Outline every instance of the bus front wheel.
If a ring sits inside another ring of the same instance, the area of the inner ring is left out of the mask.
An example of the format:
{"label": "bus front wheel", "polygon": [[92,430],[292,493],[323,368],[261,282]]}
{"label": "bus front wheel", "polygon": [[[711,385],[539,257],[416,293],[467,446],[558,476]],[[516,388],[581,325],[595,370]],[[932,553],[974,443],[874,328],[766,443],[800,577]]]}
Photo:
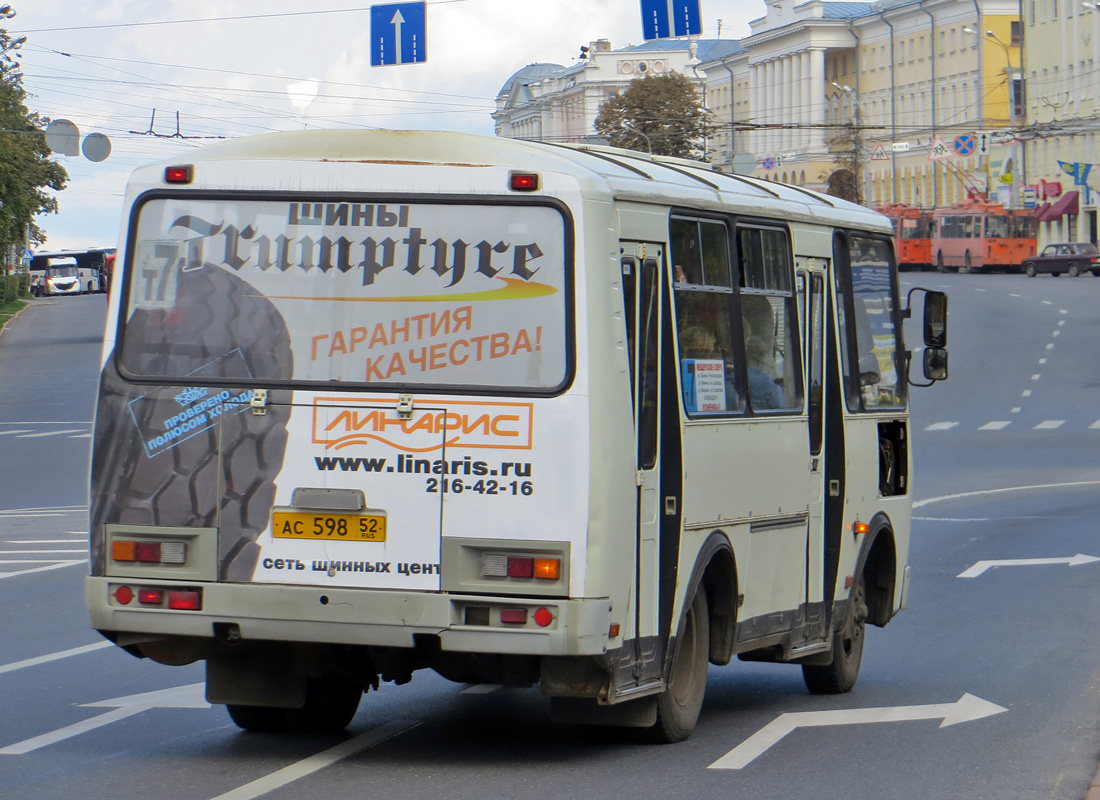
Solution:
{"label": "bus front wheel", "polygon": [[691,735],[700,713],[706,684],[709,656],[709,616],[705,589],[699,587],[688,611],[677,646],[677,650],[670,672],[667,689],[657,697],[657,721],[650,730],[653,740],[663,743],[672,743],[685,740]]}
{"label": "bus front wheel", "polygon": [[866,622],[868,615],[864,579],[862,573],[853,588],[845,624],[833,635],[832,662],[824,665],[803,665],[803,679],[809,691],[814,694],[837,694],[849,692],[854,686],[858,677],[864,644]]}

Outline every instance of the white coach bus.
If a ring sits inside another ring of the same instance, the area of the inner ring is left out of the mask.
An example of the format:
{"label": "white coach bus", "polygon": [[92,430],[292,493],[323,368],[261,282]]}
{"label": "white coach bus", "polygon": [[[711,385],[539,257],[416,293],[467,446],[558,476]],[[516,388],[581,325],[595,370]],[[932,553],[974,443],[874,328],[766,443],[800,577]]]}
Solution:
{"label": "white coach bus", "polygon": [[[206,694],[246,730],[329,731],[349,724],[365,691],[427,667],[454,681],[541,687],[557,720],[647,728],[657,741],[688,737],[701,709],[708,667],[740,659],[797,664],[812,693],[848,692],[859,674],[865,624],[885,625],[905,604],[912,497],[907,401],[909,362],[889,220],[867,209],[806,190],[713,172],[708,165],[599,147],[549,145],[455,133],[311,131],[248,138],[195,151],[192,161],[141,167],[129,184],[118,276],[112,287],[95,428],[91,491],[91,573],[85,589],[94,628],[134,655],[173,665],[206,660]],[[946,378],[946,297],[924,294],[923,379]]]}

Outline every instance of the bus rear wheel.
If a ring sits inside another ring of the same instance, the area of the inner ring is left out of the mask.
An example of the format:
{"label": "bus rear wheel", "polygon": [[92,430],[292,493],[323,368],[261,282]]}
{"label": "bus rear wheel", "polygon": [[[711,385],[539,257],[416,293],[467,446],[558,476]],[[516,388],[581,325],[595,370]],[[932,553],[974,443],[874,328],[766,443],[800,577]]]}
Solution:
{"label": "bus rear wheel", "polygon": [[832,656],[832,661],[825,665],[803,665],[803,679],[809,691],[814,694],[837,694],[849,692],[854,686],[858,677],[864,644],[866,621],[868,616],[864,580],[862,573],[853,587],[847,618],[841,629],[834,634]]}
{"label": "bus rear wheel", "polygon": [[227,705],[227,711],[235,724],[246,731],[273,733],[288,732],[304,734],[324,734],[337,733],[345,729],[354,717],[359,705],[363,692],[360,686],[340,675],[330,674],[308,680],[305,703],[301,708],[291,709],[264,706]]}
{"label": "bus rear wheel", "polygon": [[705,691],[709,658],[709,615],[705,590],[701,586],[697,591],[685,618],[682,632],[677,643],[677,650],[670,672],[667,689],[657,697],[657,721],[649,732],[654,741],[662,743],[673,743],[685,740],[690,736],[696,724],[701,708]]}

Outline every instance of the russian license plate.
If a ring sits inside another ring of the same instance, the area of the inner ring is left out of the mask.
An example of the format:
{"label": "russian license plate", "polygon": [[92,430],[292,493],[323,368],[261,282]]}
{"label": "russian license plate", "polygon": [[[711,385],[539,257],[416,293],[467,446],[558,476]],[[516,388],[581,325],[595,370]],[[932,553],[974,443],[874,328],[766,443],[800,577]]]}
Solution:
{"label": "russian license plate", "polygon": [[341,540],[381,542],[386,540],[386,515],[377,513],[359,514],[344,514],[309,512],[286,512],[276,511],[273,515],[273,536],[277,538],[337,541]]}

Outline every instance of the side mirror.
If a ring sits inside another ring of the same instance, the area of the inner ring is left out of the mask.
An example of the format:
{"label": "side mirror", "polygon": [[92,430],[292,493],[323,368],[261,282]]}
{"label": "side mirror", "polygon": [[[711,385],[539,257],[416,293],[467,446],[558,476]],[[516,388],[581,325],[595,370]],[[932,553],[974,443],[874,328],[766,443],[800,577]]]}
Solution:
{"label": "side mirror", "polygon": [[923,370],[925,379],[933,382],[947,379],[948,375],[948,354],[947,350],[941,347],[928,347],[924,349],[923,358]]}
{"label": "side mirror", "polygon": [[[924,331],[924,345],[929,348],[941,349],[946,347],[947,341],[947,294],[937,291],[927,291],[924,300],[924,315],[923,319]],[[944,357],[944,365],[946,370],[946,357]]]}

